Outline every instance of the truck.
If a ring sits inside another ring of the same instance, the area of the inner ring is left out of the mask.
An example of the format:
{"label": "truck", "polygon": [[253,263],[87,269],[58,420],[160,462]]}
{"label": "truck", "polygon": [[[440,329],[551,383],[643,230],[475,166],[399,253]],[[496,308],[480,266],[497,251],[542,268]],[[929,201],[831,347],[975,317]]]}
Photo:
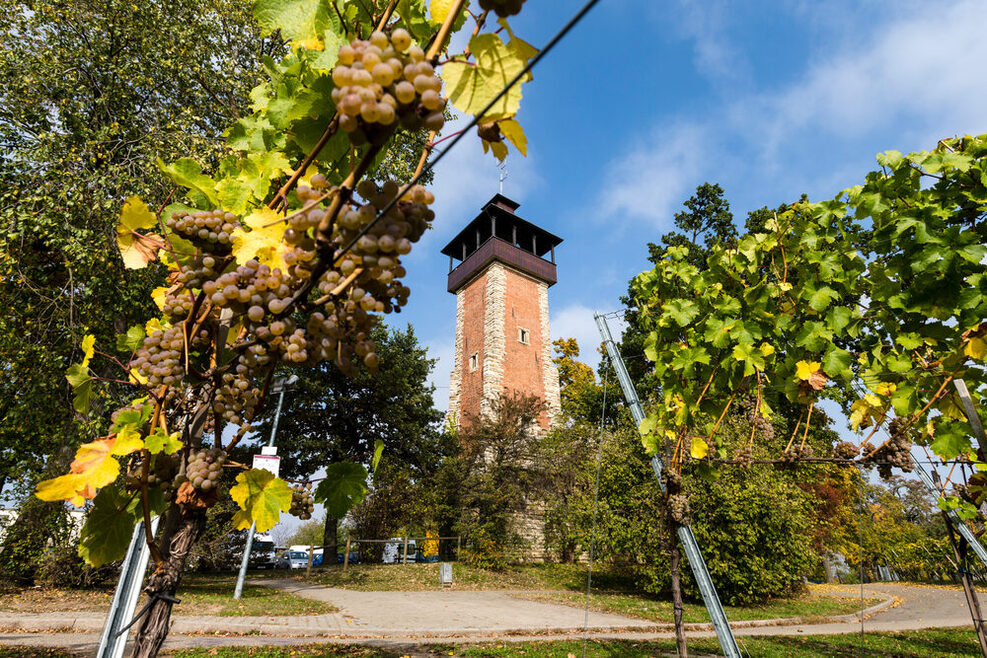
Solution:
{"label": "truck", "polygon": [[248,564],[250,568],[259,569],[274,569],[277,557],[275,542],[271,536],[266,534],[257,533],[254,537]]}

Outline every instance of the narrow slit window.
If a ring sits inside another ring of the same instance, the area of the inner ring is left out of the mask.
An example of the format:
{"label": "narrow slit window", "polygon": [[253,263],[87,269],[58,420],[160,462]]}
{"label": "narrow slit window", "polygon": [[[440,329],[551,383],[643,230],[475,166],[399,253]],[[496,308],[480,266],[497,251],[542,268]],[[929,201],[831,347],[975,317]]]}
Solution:
{"label": "narrow slit window", "polygon": [[522,328],[518,328],[518,342],[525,344],[529,344],[530,332],[526,329]]}
{"label": "narrow slit window", "polygon": [[469,368],[471,372],[477,371],[478,367],[478,353],[473,353],[469,358]]}

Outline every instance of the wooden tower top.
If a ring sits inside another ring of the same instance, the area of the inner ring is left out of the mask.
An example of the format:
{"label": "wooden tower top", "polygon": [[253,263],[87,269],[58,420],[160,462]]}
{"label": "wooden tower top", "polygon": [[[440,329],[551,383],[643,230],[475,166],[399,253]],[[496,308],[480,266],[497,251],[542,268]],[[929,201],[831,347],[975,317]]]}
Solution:
{"label": "wooden tower top", "polygon": [[514,211],[521,205],[501,194],[496,194],[470,223],[441,250],[442,254],[449,256],[450,264],[448,279],[448,291],[454,294],[496,259],[509,266],[545,282],[551,287],[557,280],[554,249],[562,239],[516,215]]}

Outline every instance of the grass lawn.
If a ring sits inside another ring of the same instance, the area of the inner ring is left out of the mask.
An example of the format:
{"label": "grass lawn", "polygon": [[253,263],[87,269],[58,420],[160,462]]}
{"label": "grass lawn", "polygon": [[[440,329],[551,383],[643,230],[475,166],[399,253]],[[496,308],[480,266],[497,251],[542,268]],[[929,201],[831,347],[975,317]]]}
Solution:
{"label": "grass lawn", "polygon": [[[547,564],[514,565],[502,571],[478,569],[455,561],[453,565],[453,590],[580,590],[585,588],[586,570],[585,565]],[[417,591],[442,589],[439,580],[439,564],[385,565],[351,565],[345,573],[340,564],[314,569],[310,581],[328,586],[363,591]],[[632,578],[619,567],[602,565],[594,568],[594,587],[606,590],[630,591],[634,589]]]}
{"label": "grass lawn", "polygon": [[[966,629],[934,629],[899,633],[869,633],[862,638],[858,634],[791,637],[739,637],[738,641],[745,654],[762,658],[839,658],[892,656],[901,658],[976,657],[980,655],[974,631]],[[566,658],[570,655],[582,656],[582,643],[578,641],[561,642],[534,642],[469,645],[445,645],[439,644],[393,649],[353,646],[319,645],[304,645],[289,647],[221,647],[178,651],[167,654],[175,658],[303,658],[387,658],[449,656],[469,658]],[[674,641],[670,640],[648,642],[614,641],[588,641],[586,656],[593,658],[640,658],[675,655]],[[58,649],[0,646],[0,658],[75,658],[76,654]],[[690,654],[697,656],[721,655],[715,639],[696,639],[689,642]]]}
{"label": "grass lawn", "polygon": [[[235,583],[235,575],[231,574],[221,577],[190,574],[184,578],[178,597],[182,602],[174,608],[174,615],[257,616],[281,616],[319,614],[335,611],[334,607],[325,603],[306,599],[271,588],[253,585],[245,585],[242,598],[238,601],[231,599]],[[0,590],[0,612],[28,612],[39,613],[61,611],[103,612],[109,609],[114,591],[111,587],[106,589],[83,590],[27,588]]]}
{"label": "grass lawn", "polygon": [[[730,621],[754,620],[797,617],[812,621],[856,612],[861,609],[861,599],[826,596],[810,594],[799,598],[771,600],[762,605],[746,607],[725,606],[725,613]],[[592,594],[590,598],[590,609],[599,612],[612,613],[657,622],[673,622],[673,610],[671,601],[630,593]],[[542,602],[565,604],[581,608],[585,605],[585,594],[574,592],[539,592],[516,594],[518,598]],[[685,603],[683,616],[685,623],[708,623],[710,619],[704,606],[700,604]],[[880,599],[863,599],[865,608],[877,603]]]}

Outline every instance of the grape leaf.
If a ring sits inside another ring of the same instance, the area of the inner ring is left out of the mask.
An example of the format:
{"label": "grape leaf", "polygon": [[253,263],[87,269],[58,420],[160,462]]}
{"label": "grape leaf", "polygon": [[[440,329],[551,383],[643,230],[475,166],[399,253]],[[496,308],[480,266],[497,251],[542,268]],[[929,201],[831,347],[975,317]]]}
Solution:
{"label": "grape leaf", "polygon": [[113,482],[119,474],[119,462],[113,457],[129,454],[144,447],[139,435],[133,429],[125,428],[114,437],[95,441],[82,445],[78,448],[74,461],[70,464],[70,473],[39,483],[35,493],[38,498],[49,501],[67,500],[77,507],[83,506],[84,500],[96,497],[96,490]]}
{"label": "grape leaf", "polygon": [[327,515],[331,518],[342,518],[355,505],[362,501],[367,491],[366,479],[368,475],[366,469],[362,465],[350,462],[338,462],[330,465],[326,470],[326,478],[319,484],[314,493],[315,500],[325,505]]}
{"label": "grape leaf", "polygon": [[157,219],[140,198],[131,195],[125,202],[116,228],[117,238],[117,244],[126,268],[131,269],[139,269],[144,267],[150,262],[156,259],[158,250],[163,244],[161,237],[155,234],[144,235],[136,231],[140,229],[146,229],[157,225]]}
{"label": "grape leaf", "polygon": [[145,336],[144,328],[139,325],[136,325],[129,328],[126,333],[117,334],[116,349],[121,352],[130,352],[138,348],[142,343]]}
{"label": "grape leaf", "polygon": [[401,23],[419,43],[424,43],[431,37],[433,30],[431,23],[426,15],[425,4],[424,0],[399,0],[396,8],[396,12],[401,18]]}
{"label": "grape leaf", "polygon": [[155,454],[163,452],[169,455],[173,454],[183,447],[183,443],[179,438],[179,433],[166,434],[159,426],[155,431],[145,439],[144,446],[150,453]]}
{"label": "grape leaf", "polygon": [[264,36],[279,29],[282,37],[292,42],[309,46],[330,26],[329,16],[330,12],[329,3],[324,0],[257,0],[254,4],[254,16],[258,24],[263,28],[262,32]]}
{"label": "grape leaf", "polygon": [[129,427],[136,429],[140,427],[149,420],[153,411],[152,405],[148,404],[142,404],[139,409],[127,409],[119,412],[114,419],[111,430],[118,432],[125,427]]}
{"label": "grape leaf", "polygon": [[75,411],[81,414],[86,415],[89,411],[92,393],[92,379],[88,367],[81,364],[73,364],[66,370],[66,378],[72,387],[74,392],[73,401],[73,407]]}
{"label": "grape leaf", "polygon": [[[537,51],[518,39],[513,39],[506,45],[497,34],[485,33],[474,36],[469,43],[469,50],[476,58],[475,66],[462,62],[448,62],[442,66],[441,76],[446,85],[446,92],[454,107],[464,112],[475,115],[483,110],[510,81],[522,71],[530,57]],[[522,93],[519,80],[489,111],[484,117],[487,121],[513,117],[519,110]]]}
{"label": "grape leaf", "polygon": [[271,209],[265,207],[256,210],[244,219],[244,225],[251,230],[246,230],[242,227],[235,229],[232,235],[233,250],[237,263],[243,264],[252,259],[257,259],[260,263],[269,265],[272,269],[276,267],[285,269],[281,256],[286,252],[286,247],[282,242],[285,226],[281,216]]}
{"label": "grape leaf", "polygon": [[442,25],[446,19],[452,7],[455,3],[455,0],[431,0],[429,4],[429,12],[432,22],[436,25]]}
{"label": "grape leaf", "polygon": [[375,445],[373,454],[371,462],[371,470],[375,473],[379,464],[384,448],[384,442],[379,439],[375,440]]}
{"label": "grape leaf", "polygon": [[157,164],[160,170],[165,174],[176,184],[187,188],[192,192],[191,197],[195,198],[196,194],[213,207],[218,207],[220,203],[216,192],[216,185],[212,178],[202,173],[200,164],[190,158],[181,158],[169,165],[158,159]]}
{"label": "grape leaf", "polygon": [[514,119],[507,119],[499,122],[499,126],[505,138],[523,155],[527,156],[527,140],[523,130],[519,122]]}
{"label": "grape leaf", "polygon": [[690,451],[691,456],[695,459],[701,459],[707,456],[709,451],[709,445],[701,437],[693,437],[691,442]]}
{"label": "grape leaf", "polygon": [[236,484],[230,490],[231,498],[242,508],[234,515],[233,522],[238,530],[250,528],[251,523],[256,523],[257,532],[265,532],[278,523],[281,511],[287,511],[290,507],[292,497],[290,488],[286,482],[278,478],[272,473],[263,469],[250,469],[239,474],[236,478]]}
{"label": "grape leaf", "polygon": [[963,351],[965,355],[977,360],[984,360],[985,356],[987,356],[987,341],[981,338],[973,337],[965,344]]}
{"label": "grape leaf", "polygon": [[123,558],[129,546],[135,526],[139,518],[138,509],[140,499],[115,486],[109,486],[102,489],[96,497],[80,533],[78,553],[90,566],[97,567]]}

